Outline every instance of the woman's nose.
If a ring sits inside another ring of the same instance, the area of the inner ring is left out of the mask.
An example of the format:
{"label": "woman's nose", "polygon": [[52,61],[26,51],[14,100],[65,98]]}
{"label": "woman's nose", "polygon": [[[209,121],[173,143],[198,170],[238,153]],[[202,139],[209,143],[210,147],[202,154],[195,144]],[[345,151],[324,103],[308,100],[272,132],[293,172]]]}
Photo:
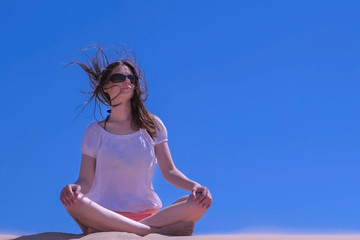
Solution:
{"label": "woman's nose", "polygon": [[124,82],[126,84],[130,84],[130,82],[131,82],[128,78],[127,76]]}

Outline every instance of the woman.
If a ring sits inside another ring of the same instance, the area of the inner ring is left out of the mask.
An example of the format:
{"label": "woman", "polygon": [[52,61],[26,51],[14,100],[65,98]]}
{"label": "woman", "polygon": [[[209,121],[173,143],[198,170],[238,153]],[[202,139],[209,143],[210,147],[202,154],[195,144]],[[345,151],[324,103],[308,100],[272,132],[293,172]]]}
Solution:
{"label": "woman", "polygon": [[[89,77],[92,88],[90,100],[95,99],[95,104],[99,102],[112,108],[105,120],[98,122],[92,122],[85,131],[82,141],[82,156],[79,177],[77,181],[64,187],[61,192],[60,199],[68,212],[78,224],[85,234],[101,231],[116,231],[133,233],[144,236],[150,233],[157,233],[167,235],[191,235],[194,227],[194,222],[198,221],[205,213],[212,203],[211,193],[207,188],[189,179],[175,167],[170,152],[167,142],[167,131],[161,120],[156,116],[148,112],[144,105],[147,95],[146,82],[140,69],[134,60],[127,55],[120,60],[111,63],[99,46],[96,55],[92,60],[90,66],[77,62],[69,63],[80,65]],[[170,206],[159,210],[162,204],[152,185],[152,179],[157,163],[162,174],[167,181],[177,187],[190,191],[190,194],[179,199]]]}

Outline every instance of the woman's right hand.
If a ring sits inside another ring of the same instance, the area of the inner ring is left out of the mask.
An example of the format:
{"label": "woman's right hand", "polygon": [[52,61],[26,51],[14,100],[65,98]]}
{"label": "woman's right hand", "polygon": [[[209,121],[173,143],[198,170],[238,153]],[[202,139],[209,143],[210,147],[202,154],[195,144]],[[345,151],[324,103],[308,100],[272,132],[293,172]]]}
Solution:
{"label": "woman's right hand", "polygon": [[81,186],[76,184],[67,184],[62,190],[60,195],[60,199],[63,204],[67,207],[70,207],[76,203],[78,194],[79,194],[81,190]]}

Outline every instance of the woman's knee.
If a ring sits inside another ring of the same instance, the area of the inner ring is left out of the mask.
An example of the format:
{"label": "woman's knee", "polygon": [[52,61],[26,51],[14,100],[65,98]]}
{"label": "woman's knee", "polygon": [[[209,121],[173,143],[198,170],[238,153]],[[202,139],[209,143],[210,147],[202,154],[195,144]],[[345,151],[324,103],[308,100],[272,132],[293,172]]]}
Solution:
{"label": "woman's knee", "polygon": [[170,205],[178,204],[176,203],[186,202],[189,196],[187,195],[186,195],[182,197],[177,200],[173,203]]}
{"label": "woman's knee", "polygon": [[189,216],[186,220],[189,221],[196,222],[206,213],[208,209],[202,206],[203,205],[199,203],[195,200],[200,196],[196,196],[198,197],[194,199],[194,198],[191,193],[187,198],[185,202],[188,210]]}
{"label": "woman's knee", "polygon": [[205,213],[207,210],[207,208],[203,207],[202,204],[197,202],[197,199],[199,199],[201,195],[201,194],[198,193],[196,196],[196,198],[195,199],[191,193],[187,198],[186,202],[189,207],[195,211],[200,212],[198,211]]}
{"label": "woman's knee", "polygon": [[201,196],[196,196],[198,197],[194,199],[193,195],[191,193],[190,195],[186,195],[180,198],[171,205],[180,204],[182,204],[186,208],[188,212],[197,213],[201,212],[201,213],[205,211],[205,213],[207,209],[203,208],[202,208],[201,204],[197,203],[196,200],[196,199]]}

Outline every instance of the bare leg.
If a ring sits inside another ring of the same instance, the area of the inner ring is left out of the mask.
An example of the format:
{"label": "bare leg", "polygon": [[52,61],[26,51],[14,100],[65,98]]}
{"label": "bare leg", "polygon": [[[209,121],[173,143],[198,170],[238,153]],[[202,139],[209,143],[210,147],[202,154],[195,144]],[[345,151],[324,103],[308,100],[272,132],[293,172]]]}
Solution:
{"label": "bare leg", "polygon": [[[87,227],[89,226],[86,226],[79,221],[79,220],[74,217],[69,213],[70,215],[73,219],[78,225],[82,231],[84,235],[96,232],[94,229]],[[67,211],[69,210],[67,209],[66,209]],[[89,230],[90,229],[90,232]]]}
{"label": "bare leg", "polygon": [[184,233],[191,223],[182,222],[177,224],[173,226],[169,226],[163,229],[152,227],[130,219],[120,215],[114,212],[99,205],[83,195],[79,193],[76,204],[70,207],[66,207],[66,209],[73,218],[78,222],[80,227],[83,229],[82,226],[86,227],[86,234],[88,229],[94,229],[97,231],[116,231],[134,233],[139,235],[144,236],[150,233],[157,233],[171,235],[176,235]]}
{"label": "bare leg", "polygon": [[88,228],[96,229],[100,231],[117,231],[135,233],[139,235],[144,236],[156,230],[149,227],[145,225],[122,216],[107,209],[97,204],[86,197],[82,194],[79,194],[77,198],[77,203],[70,207],[66,208],[70,215],[80,223],[80,228],[82,224]]}
{"label": "bare leg", "polygon": [[187,195],[185,196],[184,196],[178,199],[178,200],[171,204],[172,205],[173,205],[180,202],[185,202],[188,198],[190,196]]}
{"label": "bare leg", "polygon": [[199,220],[205,213],[207,209],[200,206],[195,202],[191,194],[189,196],[180,198],[180,199],[168,207],[161,210],[157,213],[142,220],[140,222],[149,226],[158,227],[162,227],[173,224],[179,222],[195,222]]}
{"label": "bare leg", "polygon": [[79,221],[79,220],[73,217],[73,218],[75,221],[79,226],[83,233],[84,234],[88,234],[88,228],[80,222]]}

